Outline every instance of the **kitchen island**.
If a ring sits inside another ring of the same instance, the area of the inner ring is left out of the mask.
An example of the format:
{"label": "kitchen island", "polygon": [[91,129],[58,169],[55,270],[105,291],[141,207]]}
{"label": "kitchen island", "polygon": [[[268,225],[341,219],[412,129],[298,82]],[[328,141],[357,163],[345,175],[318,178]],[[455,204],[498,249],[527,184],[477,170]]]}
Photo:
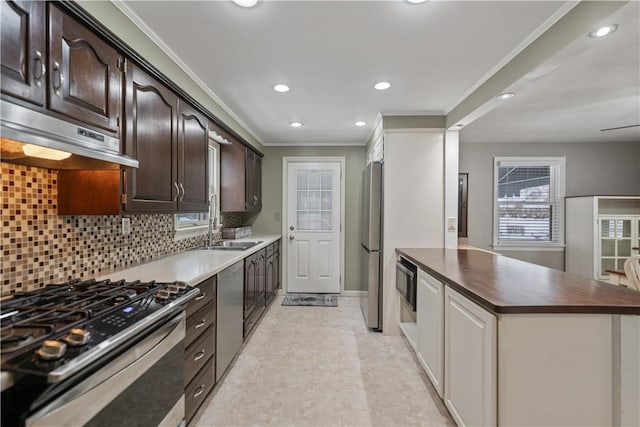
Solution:
{"label": "kitchen island", "polygon": [[528,425],[532,426],[585,425],[640,425],[640,293],[491,253],[472,249],[397,249],[397,254],[419,267],[415,335],[407,338],[413,341],[419,359],[458,425]]}

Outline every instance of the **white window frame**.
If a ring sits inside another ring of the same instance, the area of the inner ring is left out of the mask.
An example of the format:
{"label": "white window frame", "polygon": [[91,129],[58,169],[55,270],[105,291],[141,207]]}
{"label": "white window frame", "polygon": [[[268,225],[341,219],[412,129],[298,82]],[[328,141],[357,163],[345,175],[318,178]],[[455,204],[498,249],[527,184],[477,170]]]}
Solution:
{"label": "white window frame", "polygon": [[[216,198],[216,208],[215,217],[218,219],[217,224],[214,224],[214,231],[218,231],[222,225],[220,222],[220,173],[220,148],[219,144],[209,139],[208,153],[209,187],[209,196],[213,190]],[[207,234],[209,222],[209,211],[198,213],[198,219],[191,222],[178,222],[179,213],[174,215],[174,232],[175,230],[174,240],[182,240],[188,238]]]}
{"label": "white window frame", "polygon": [[[564,156],[545,157],[530,157],[526,156],[518,157],[496,157],[494,159],[493,190],[493,249],[500,250],[544,250],[559,251],[564,250],[565,244],[564,204],[566,181],[565,177],[566,159]],[[559,211],[557,229],[558,229],[559,237],[557,242],[545,242],[526,240],[517,240],[499,241],[498,224],[498,168],[500,164],[506,164],[512,163],[516,166],[557,166],[557,169],[551,168],[551,175],[550,192],[554,192],[557,187],[559,190],[556,198]],[[552,183],[559,180],[559,185],[556,186]]]}

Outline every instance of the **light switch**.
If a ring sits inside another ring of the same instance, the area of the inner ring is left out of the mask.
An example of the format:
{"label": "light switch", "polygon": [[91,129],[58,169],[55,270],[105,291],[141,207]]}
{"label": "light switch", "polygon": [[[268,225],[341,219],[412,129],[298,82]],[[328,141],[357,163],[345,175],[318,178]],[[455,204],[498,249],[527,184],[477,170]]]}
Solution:
{"label": "light switch", "polygon": [[131,225],[130,218],[127,218],[123,217],[122,220],[122,234],[123,236],[127,236],[130,235],[131,231]]}
{"label": "light switch", "polygon": [[456,229],[457,222],[457,218],[455,217],[448,217],[447,220],[447,225],[448,231],[455,231]]}

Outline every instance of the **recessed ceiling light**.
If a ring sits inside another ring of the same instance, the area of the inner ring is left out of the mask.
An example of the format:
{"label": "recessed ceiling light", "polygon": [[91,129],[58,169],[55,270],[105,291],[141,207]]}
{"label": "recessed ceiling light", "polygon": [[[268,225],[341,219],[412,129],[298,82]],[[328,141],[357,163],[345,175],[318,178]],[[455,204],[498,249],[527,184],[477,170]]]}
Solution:
{"label": "recessed ceiling light", "polygon": [[362,127],[366,125],[366,122],[362,121],[356,121],[354,124],[355,126]]}
{"label": "recessed ceiling light", "polygon": [[291,89],[285,84],[277,84],[272,88],[277,92],[284,93],[289,91]]}
{"label": "recessed ceiling light", "polygon": [[588,34],[590,38],[600,38],[608,35],[616,31],[619,25],[615,24],[610,24],[612,25],[608,25],[598,28],[597,30],[593,31]]}
{"label": "recessed ceiling light", "polygon": [[246,8],[248,8],[256,6],[258,2],[258,0],[231,0],[237,5]]}
{"label": "recessed ceiling light", "polygon": [[418,4],[423,3],[429,0],[405,0],[409,3],[414,4]]}
{"label": "recessed ceiling light", "polygon": [[375,84],[374,88],[378,90],[385,90],[391,87],[391,85],[389,82],[383,81],[384,82],[379,82]]}
{"label": "recessed ceiling light", "polygon": [[498,99],[501,100],[505,100],[511,98],[515,96],[515,93],[510,92],[508,93],[503,93],[497,96]]}
{"label": "recessed ceiling light", "polygon": [[295,122],[291,122],[290,125],[292,127],[300,127],[304,124],[301,122],[293,121]]}
{"label": "recessed ceiling light", "polygon": [[464,126],[464,124],[457,124],[454,126],[460,128]]}

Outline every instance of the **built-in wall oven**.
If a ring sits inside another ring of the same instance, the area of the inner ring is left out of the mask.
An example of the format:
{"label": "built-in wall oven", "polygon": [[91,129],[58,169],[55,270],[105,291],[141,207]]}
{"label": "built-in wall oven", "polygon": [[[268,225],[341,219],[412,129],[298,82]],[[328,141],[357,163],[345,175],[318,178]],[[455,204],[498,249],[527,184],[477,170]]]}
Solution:
{"label": "built-in wall oven", "polygon": [[417,289],[417,267],[413,264],[400,256],[396,263],[396,287],[405,303],[414,311],[416,311]]}
{"label": "built-in wall oven", "polygon": [[2,325],[2,425],[34,427],[39,426],[110,426],[119,425],[146,427],[168,426],[176,427],[184,424],[184,362],[185,316],[183,305],[198,294],[198,290],[180,283],[86,281],[46,287],[33,293],[20,294],[3,304],[1,317]]}

